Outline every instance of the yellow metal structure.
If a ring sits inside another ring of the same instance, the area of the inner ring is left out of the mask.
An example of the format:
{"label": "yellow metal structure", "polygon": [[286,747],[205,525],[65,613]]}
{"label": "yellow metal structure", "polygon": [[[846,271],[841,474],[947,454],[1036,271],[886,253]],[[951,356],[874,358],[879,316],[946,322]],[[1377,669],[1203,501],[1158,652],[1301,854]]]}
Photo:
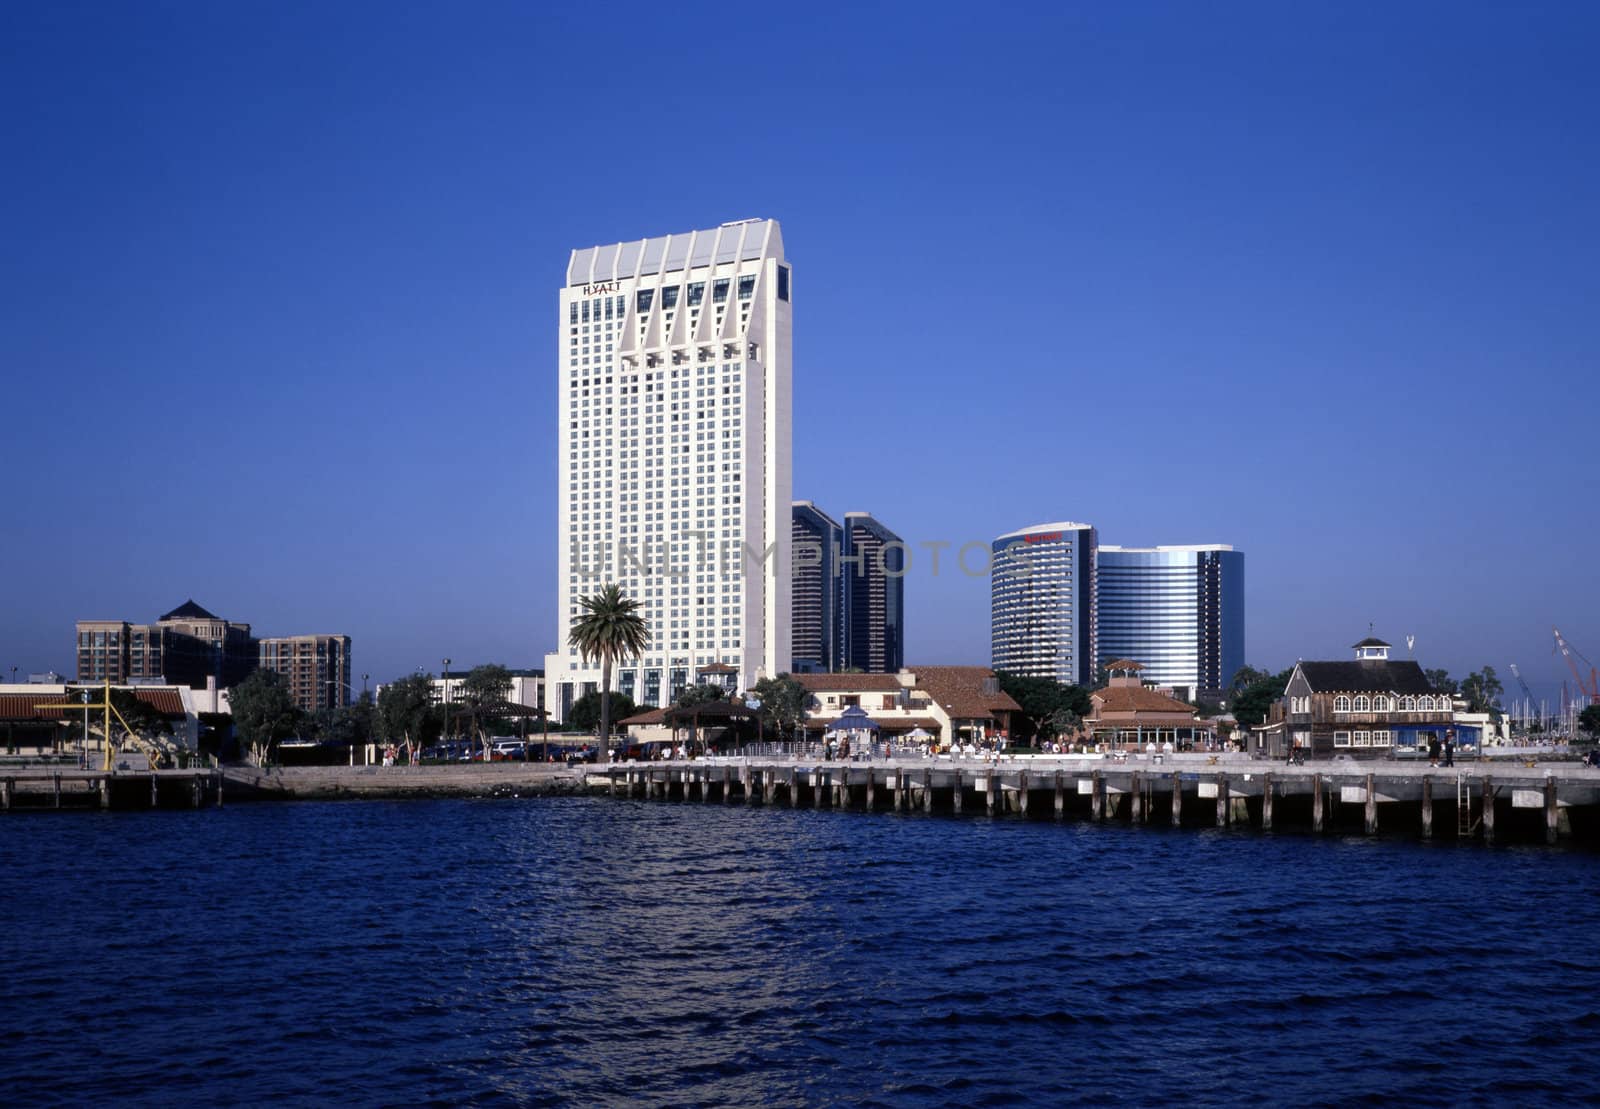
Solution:
{"label": "yellow metal structure", "polygon": [[138,734],[113,706],[110,699],[111,684],[108,678],[104,683],[103,699],[98,705],[87,702],[37,705],[38,708],[97,710],[104,710],[104,732],[105,762],[104,769],[108,772],[112,770],[113,748],[111,737],[111,718],[113,713],[130,737],[143,745],[156,757],[160,757],[161,753],[155,745]]}

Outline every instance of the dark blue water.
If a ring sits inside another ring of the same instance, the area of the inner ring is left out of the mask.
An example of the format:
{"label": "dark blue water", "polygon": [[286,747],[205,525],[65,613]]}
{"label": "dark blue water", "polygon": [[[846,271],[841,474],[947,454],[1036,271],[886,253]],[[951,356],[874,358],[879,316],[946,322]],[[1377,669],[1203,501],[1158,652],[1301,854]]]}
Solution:
{"label": "dark blue water", "polygon": [[1600,1094],[1600,858],[1558,850],[1431,847],[1404,842],[572,799],[524,801],[239,805],[203,812],[26,814],[0,820],[0,1099],[11,1104],[286,1102],[376,1104],[970,1105],[1099,1103],[1579,1103]]}

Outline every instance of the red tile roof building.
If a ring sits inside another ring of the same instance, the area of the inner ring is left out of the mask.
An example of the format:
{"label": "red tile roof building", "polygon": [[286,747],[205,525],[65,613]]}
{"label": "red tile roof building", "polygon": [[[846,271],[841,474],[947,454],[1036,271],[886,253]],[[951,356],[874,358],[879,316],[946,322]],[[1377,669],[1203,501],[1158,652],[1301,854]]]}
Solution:
{"label": "red tile roof building", "polygon": [[849,707],[860,707],[890,738],[920,728],[937,736],[941,744],[978,741],[1011,730],[1011,715],[1021,707],[999,688],[998,679],[991,669],[973,666],[921,666],[887,674],[802,674],[792,676],[807,690],[808,730],[823,731]]}
{"label": "red tile roof building", "polygon": [[1107,686],[1090,694],[1091,712],[1083,727],[1099,743],[1123,749],[1170,743],[1178,747],[1211,739],[1212,725],[1197,719],[1197,708],[1156,689],[1145,686],[1139,676],[1140,665],[1130,660],[1116,660],[1109,665],[1113,673]]}

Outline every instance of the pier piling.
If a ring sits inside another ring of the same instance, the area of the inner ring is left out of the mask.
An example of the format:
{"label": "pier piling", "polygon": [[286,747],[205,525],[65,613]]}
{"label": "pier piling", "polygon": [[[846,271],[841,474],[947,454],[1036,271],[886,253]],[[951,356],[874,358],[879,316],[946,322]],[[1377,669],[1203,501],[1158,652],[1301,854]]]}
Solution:
{"label": "pier piling", "polygon": [[1491,776],[1484,775],[1481,782],[1482,814],[1483,837],[1486,844],[1492,844],[1494,840],[1495,826],[1495,806],[1494,789]]}
{"label": "pier piling", "polygon": [[1365,784],[1364,811],[1364,828],[1367,835],[1377,834],[1378,826],[1377,796],[1375,785],[1375,776],[1369,773],[1366,777]]}
{"label": "pier piling", "polygon": [[1553,776],[1547,776],[1544,789],[1544,802],[1546,821],[1546,842],[1550,844],[1556,843],[1559,835],[1559,808],[1556,784]]}
{"label": "pier piling", "polygon": [[1424,840],[1432,839],[1433,819],[1433,800],[1432,796],[1433,778],[1431,775],[1423,777],[1421,785],[1421,835]]}

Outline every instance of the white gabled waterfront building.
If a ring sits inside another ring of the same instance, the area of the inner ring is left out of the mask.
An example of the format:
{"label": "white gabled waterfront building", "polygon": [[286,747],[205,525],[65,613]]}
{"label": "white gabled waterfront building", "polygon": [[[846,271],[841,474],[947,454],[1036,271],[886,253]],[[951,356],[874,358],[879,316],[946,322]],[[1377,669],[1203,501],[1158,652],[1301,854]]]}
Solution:
{"label": "white gabled waterfront building", "polygon": [[1064,521],[1037,525],[1002,535],[992,542],[991,587],[991,664],[995,670],[1088,686],[1095,680],[1098,649],[1096,606],[1096,530],[1092,525]]}
{"label": "white gabled waterfront building", "polygon": [[711,229],[573,251],[560,297],[558,477],[559,553],[557,651],[545,660],[552,712],[563,721],[572,702],[599,687],[599,667],[585,667],[567,639],[581,598],[611,581],[641,603],[653,637],[646,655],[619,665],[612,686],[644,705],[663,706],[707,665],[736,666],[740,690],[789,668],[791,495],[791,275],[776,220],[745,220]]}

